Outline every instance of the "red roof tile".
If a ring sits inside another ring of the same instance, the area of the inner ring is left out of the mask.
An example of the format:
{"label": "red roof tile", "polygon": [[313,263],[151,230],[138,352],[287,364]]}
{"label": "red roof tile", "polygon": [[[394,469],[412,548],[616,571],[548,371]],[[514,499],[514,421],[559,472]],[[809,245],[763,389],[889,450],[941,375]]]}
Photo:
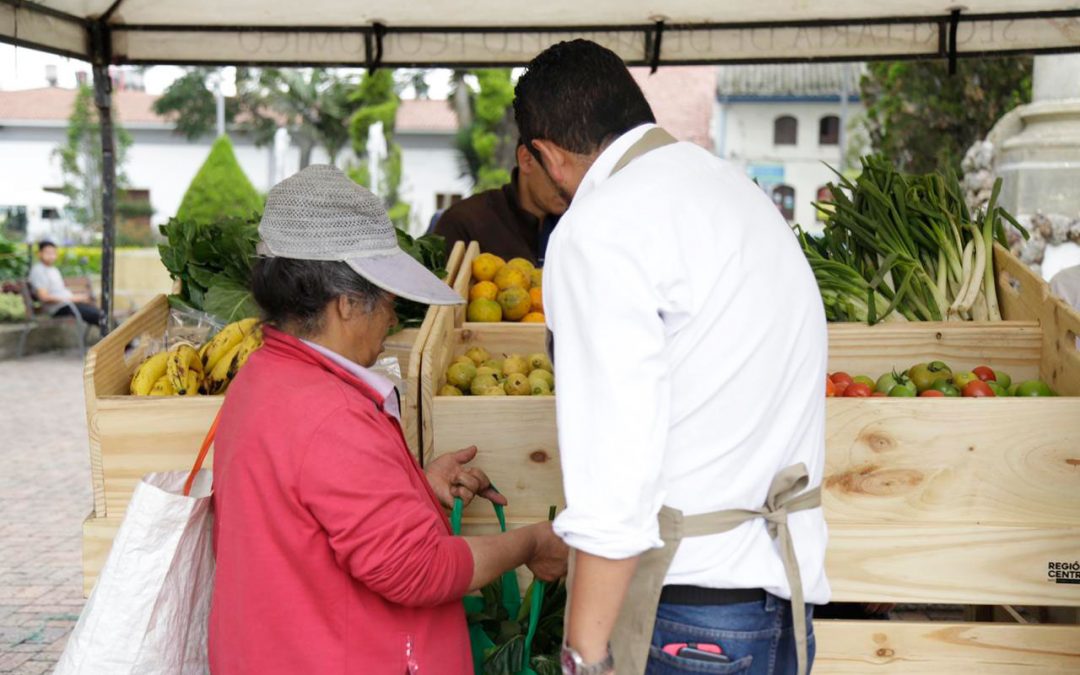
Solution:
{"label": "red roof tile", "polygon": [[[54,87],[12,91],[0,91],[0,119],[9,120],[54,121],[67,119],[70,115],[76,96],[76,90]],[[152,106],[157,97],[144,92],[126,90],[114,92],[115,115],[123,123],[131,124],[148,123],[159,123],[164,124],[168,121],[154,113]]]}

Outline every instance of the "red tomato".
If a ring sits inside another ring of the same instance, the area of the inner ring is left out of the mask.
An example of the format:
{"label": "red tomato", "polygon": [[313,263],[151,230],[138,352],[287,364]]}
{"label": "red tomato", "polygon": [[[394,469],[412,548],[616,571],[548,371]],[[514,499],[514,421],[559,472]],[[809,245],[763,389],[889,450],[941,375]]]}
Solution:
{"label": "red tomato", "polygon": [[992,389],[983,380],[974,380],[966,385],[962,391],[962,396],[967,397],[994,397],[995,395]]}
{"label": "red tomato", "polygon": [[881,392],[878,391],[871,394],[871,397],[888,397],[888,394]]}
{"label": "red tomato", "polygon": [[846,387],[843,396],[848,397],[870,397],[872,393],[870,387],[862,383],[852,383]]}
{"label": "red tomato", "polygon": [[834,382],[835,392],[835,396],[840,397],[844,396],[847,389],[850,383],[843,382],[837,383]]}
{"label": "red tomato", "polygon": [[941,391],[933,389],[928,389],[919,394],[920,397],[945,397],[945,394]]}
{"label": "red tomato", "polygon": [[833,381],[826,376],[825,385],[825,393],[826,397],[834,397],[836,394],[836,385],[832,382]]}
{"label": "red tomato", "polygon": [[992,369],[986,366],[980,366],[973,369],[972,371],[982,382],[991,381],[996,381],[996,374]]}
{"label": "red tomato", "polygon": [[830,376],[830,378],[835,384],[840,385],[848,385],[852,384],[853,380],[852,376],[851,376],[845,372],[837,371]]}

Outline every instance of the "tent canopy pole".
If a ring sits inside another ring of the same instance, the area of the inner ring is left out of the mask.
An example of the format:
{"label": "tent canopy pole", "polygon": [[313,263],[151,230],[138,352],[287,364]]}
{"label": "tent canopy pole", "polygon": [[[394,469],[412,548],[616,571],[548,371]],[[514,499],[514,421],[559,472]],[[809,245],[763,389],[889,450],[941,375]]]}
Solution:
{"label": "tent canopy pole", "polygon": [[111,101],[112,85],[109,73],[109,62],[111,58],[109,41],[110,35],[107,25],[100,21],[90,25],[94,95],[101,133],[102,157],[102,227],[101,318],[99,326],[102,337],[112,329],[114,305],[113,288],[115,250],[115,184],[116,180],[114,132]]}

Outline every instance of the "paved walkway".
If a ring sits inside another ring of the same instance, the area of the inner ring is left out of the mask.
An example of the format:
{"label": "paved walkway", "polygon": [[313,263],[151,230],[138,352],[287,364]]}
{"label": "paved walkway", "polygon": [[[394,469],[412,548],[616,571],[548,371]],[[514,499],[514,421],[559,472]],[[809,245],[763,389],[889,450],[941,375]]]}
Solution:
{"label": "paved walkway", "polygon": [[37,674],[51,671],[84,604],[81,575],[81,524],[92,508],[81,358],[77,352],[51,353],[0,362],[0,673]]}

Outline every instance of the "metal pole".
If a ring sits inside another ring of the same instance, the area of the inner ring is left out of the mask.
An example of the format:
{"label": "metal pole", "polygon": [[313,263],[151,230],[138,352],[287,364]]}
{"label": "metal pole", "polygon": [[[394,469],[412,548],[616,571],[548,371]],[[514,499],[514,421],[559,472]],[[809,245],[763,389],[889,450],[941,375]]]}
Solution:
{"label": "metal pole", "polygon": [[838,135],[838,145],[840,152],[839,167],[842,174],[846,169],[846,151],[847,129],[849,114],[848,105],[849,107],[850,85],[849,78],[851,74],[851,64],[845,63],[842,64],[841,111]]}
{"label": "metal pole", "polygon": [[216,108],[217,136],[220,137],[226,135],[225,120],[225,107],[224,96],[222,92],[222,79],[223,75],[220,69],[214,77],[214,89]]}
{"label": "metal pole", "polygon": [[93,53],[93,79],[95,98],[100,127],[103,158],[102,165],[102,260],[101,283],[102,309],[99,327],[102,337],[112,329],[115,234],[115,160],[114,137],[111,102],[112,85],[108,70],[109,52],[107,28],[99,22],[91,25]]}

